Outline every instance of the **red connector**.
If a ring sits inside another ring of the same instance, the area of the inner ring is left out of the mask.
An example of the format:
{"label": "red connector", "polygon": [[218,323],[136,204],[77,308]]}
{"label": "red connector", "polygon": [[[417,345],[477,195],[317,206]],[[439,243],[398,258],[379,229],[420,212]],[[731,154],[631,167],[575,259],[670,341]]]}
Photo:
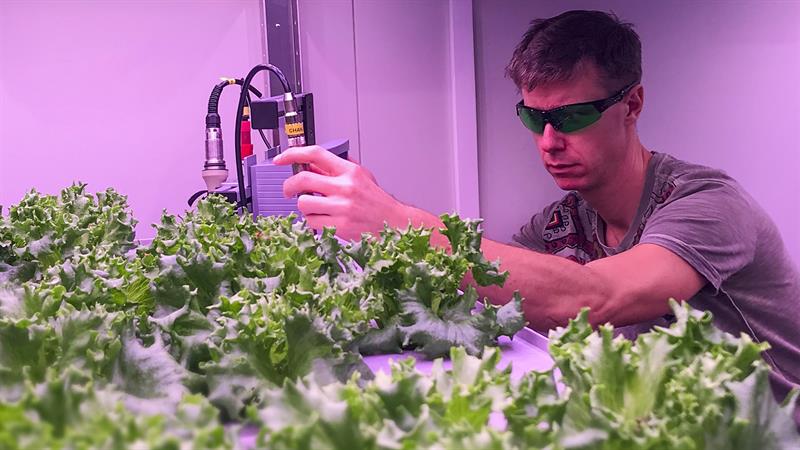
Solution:
{"label": "red connector", "polygon": [[245,107],[243,111],[243,119],[241,125],[240,137],[241,147],[241,158],[244,159],[249,156],[253,154],[253,146],[251,140],[251,126],[249,118],[249,107]]}

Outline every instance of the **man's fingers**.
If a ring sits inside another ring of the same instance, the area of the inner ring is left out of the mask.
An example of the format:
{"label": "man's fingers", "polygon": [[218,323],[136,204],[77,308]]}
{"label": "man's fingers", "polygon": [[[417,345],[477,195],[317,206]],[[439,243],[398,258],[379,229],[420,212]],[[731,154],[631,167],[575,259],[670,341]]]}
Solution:
{"label": "man's fingers", "polygon": [[331,228],[335,228],[337,237],[351,241],[361,239],[361,234],[360,232],[349,227],[346,220],[338,216],[332,216],[321,214],[311,214],[303,216],[309,227],[320,232],[326,227]]}
{"label": "man's fingers", "polygon": [[278,165],[297,164],[312,164],[318,167],[322,171],[334,176],[341,174],[352,168],[354,164],[337,156],[321,147],[322,146],[311,146],[291,148],[275,157],[272,162]]}
{"label": "man's fingers", "polygon": [[337,198],[309,195],[302,195],[298,197],[298,208],[304,216],[316,215],[335,216],[341,213],[343,207],[342,200]]}
{"label": "man's fingers", "polygon": [[303,171],[288,178],[283,185],[283,192],[285,197],[289,198],[299,194],[309,192],[318,193],[324,195],[330,195],[336,188],[336,179],[328,176],[309,171]]}
{"label": "man's fingers", "polygon": [[309,227],[317,231],[322,231],[326,227],[331,228],[335,228],[338,232],[341,228],[339,225],[342,219],[331,216],[322,214],[311,214],[309,215],[304,215],[303,217]]}
{"label": "man's fingers", "polygon": [[332,175],[326,171],[322,170],[320,167],[315,164],[309,164],[309,170],[316,173],[328,176]]}

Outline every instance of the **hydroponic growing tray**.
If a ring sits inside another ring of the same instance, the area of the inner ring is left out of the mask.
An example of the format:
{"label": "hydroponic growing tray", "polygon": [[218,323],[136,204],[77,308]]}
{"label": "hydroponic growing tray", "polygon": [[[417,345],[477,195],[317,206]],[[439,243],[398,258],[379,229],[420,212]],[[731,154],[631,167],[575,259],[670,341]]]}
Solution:
{"label": "hydroponic growing tray", "polygon": [[[543,371],[551,369],[554,363],[547,350],[548,339],[539,333],[529,328],[523,328],[511,338],[502,335],[498,340],[498,346],[501,350],[501,359],[498,365],[498,369],[503,369],[511,365],[511,380],[518,380],[526,373],[532,371]],[[368,367],[374,372],[383,371],[389,374],[391,361],[397,361],[412,357],[416,359],[416,369],[422,373],[429,374],[434,361],[425,359],[423,355],[417,352],[408,351],[400,354],[391,354],[364,356],[363,358]],[[240,433],[240,445],[242,449],[255,449],[258,432],[258,427],[244,427]],[[490,425],[500,429],[506,425],[502,414],[492,414],[490,418]],[[449,360],[445,360],[443,366],[449,370],[451,364]]]}

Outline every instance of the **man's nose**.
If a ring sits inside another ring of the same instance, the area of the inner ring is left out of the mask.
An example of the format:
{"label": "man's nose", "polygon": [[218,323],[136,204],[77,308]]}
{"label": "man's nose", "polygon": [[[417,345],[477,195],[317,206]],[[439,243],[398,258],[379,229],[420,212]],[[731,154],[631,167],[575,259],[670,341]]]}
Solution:
{"label": "man's nose", "polygon": [[552,124],[546,123],[543,131],[538,143],[541,151],[548,153],[556,152],[564,149],[564,143],[563,134],[553,128]]}

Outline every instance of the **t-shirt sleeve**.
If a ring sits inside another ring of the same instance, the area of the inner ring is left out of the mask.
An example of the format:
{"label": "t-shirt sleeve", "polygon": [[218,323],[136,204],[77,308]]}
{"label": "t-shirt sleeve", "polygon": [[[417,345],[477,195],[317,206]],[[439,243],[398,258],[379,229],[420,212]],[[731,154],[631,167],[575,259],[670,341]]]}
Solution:
{"label": "t-shirt sleeve", "polygon": [[757,240],[757,224],[752,200],[734,185],[722,182],[694,180],[676,188],[667,201],[656,210],[646,223],[639,243],[651,243],[666,248],[682,258],[718,290],[724,281],[754,260]]}
{"label": "t-shirt sleeve", "polygon": [[530,220],[521,227],[518,233],[513,235],[511,245],[521,247],[540,252],[545,252],[545,244],[543,236],[544,227],[546,226],[547,218],[549,218],[556,203],[545,208],[540,212],[533,215]]}

